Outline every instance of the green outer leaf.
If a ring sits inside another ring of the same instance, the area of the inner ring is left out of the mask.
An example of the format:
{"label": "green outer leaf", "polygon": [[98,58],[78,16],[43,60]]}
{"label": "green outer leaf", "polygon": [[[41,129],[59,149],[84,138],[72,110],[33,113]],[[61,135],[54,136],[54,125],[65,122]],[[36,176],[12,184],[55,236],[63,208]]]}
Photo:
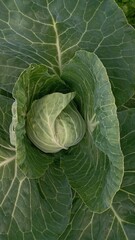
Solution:
{"label": "green outer leaf", "polygon": [[14,161],[15,157],[15,148],[12,147],[10,143],[9,136],[9,127],[11,120],[11,108],[13,101],[13,100],[5,96],[1,96],[0,94],[0,104],[1,102],[0,111],[0,168],[2,168],[7,165]]}
{"label": "green outer leaf", "polygon": [[[133,236],[134,232],[134,230],[130,233],[126,233],[124,224],[123,219],[120,218],[117,211],[112,207],[108,210],[101,214],[96,214],[92,212],[90,212],[88,208],[82,203],[80,199],[76,198],[75,197],[73,204],[71,218],[70,222],[66,230],[65,231],[59,239],[60,240],[72,240],[70,239],[79,240],[94,240],[92,239],[101,240],[134,240]],[[119,208],[121,208],[120,205]]]}
{"label": "green outer leaf", "polygon": [[17,166],[15,162],[12,162],[0,169],[0,219],[3,221],[0,221],[0,239],[3,240],[7,239],[22,240],[57,240],[62,233],[65,229],[69,220],[71,204],[71,192],[70,187],[66,178],[61,169],[54,165],[50,165],[49,169],[45,173],[44,177],[37,182],[34,180],[30,180],[24,176],[20,170]]}
{"label": "green outer leaf", "polygon": [[[71,215],[70,222],[64,233],[60,236],[59,240],[91,240],[91,232],[89,228],[90,225],[93,218],[94,213],[90,212],[88,208],[85,205],[79,198],[75,197],[73,200],[72,210]],[[82,239],[81,236],[84,234],[82,233],[85,233],[86,237],[85,239],[84,235]],[[98,240],[97,238],[96,240]]]}
{"label": "green outer leaf", "polygon": [[127,110],[130,108],[135,108],[135,93],[134,91],[134,95],[130,98],[128,102],[118,108],[118,112],[122,111]]}
{"label": "green outer leaf", "polygon": [[[120,123],[121,135],[121,144],[125,159],[124,160],[124,165],[125,167],[124,172],[124,176],[122,184],[120,189],[116,195],[114,199],[113,204],[110,210],[106,212],[108,214],[108,218],[106,215],[101,216],[100,220],[101,224],[101,225],[98,226],[102,226],[102,222],[104,221],[107,223],[111,218],[112,216],[112,223],[109,228],[110,230],[107,235],[106,239],[109,240],[117,239],[120,240],[134,240],[135,234],[135,178],[135,160],[134,162],[135,156],[135,120],[134,122],[135,116],[135,109],[130,109],[132,110],[123,111],[118,114]],[[96,229],[96,227],[99,221],[99,216],[97,215],[95,219],[95,224],[92,229]],[[96,240],[98,240],[97,236],[95,235],[94,234]],[[101,234],[99,238],[100,240],[101,238]],[[102,233],[103,229],[101,229]],[[103,240],[105,239],[104,237]]]}
{"label": "green outer leaf", "polygon": [[1,88],[11,91],[15,82],[22,70],[28,67],[30,63],[43,64],[47,66],[51,71],[60,73],[62,68],[63,64],[73,57],[74,53],[79,49],[84,49],[96,53],[103,62],[106,68],[111,81],[117,104],[125,103],[133,94],[135,85],[134,81],[135,75],[134,67],[135,57],[135,31],[132,27],[128,25],[126,18],[121,10],[113,0],[73,0],[63,0],[59,1],[55,0],[49,1],[35,0],[23,1],[19,0],[15,1],[7,0],[6,1],[0,0],[0,24],[1,28],[0,35],[0,68]]}
{"label": "green outer leaf", "polygon": [[14,87],[13,95],[17,103],[16,108],[13,112],[13,126],[15,124],[16,146],[16,155],[18,163],[25,173],[25,174],[31,178],[37,178],[44,174],[45,170],[47,169],[49,164],[54,160],[54,156],[46,154],[42,152],[33,145],[27,137],[26,132],[26,115],[30,108],[32,103],[34,100],[52,92],[61,89],[61,91],[65,91],[66,87],[64,83],[57,76],[53,76],[49,74],[45,66],[41,65],[32,65],[22,73],[18,79]]}
{"label": "green outer leaf", "polygon": [[116,111],[115,101],[111,89],[108,77],[105,69],[98,57],[94,54],[82,50],[77,52],[74,58],[63,68],[62,77],[72,90],[72,91],[76,91],[76,95],[75,99],[78,105],[87,125],[86,136],[78,145],[63,153],[61,158],[62,162],[61,164],[70,182],[71,186],[75,189],[82,199],[91,210],[98,212],[103,211],[109,207],[115,194],[119,189],[123,176],[123,172],[124,168],[123,163],[123,157],[120,146],[119,126]]}
{"label": "green outer leaf", "polygon": [[[135,160],[134,162],[135,156],[135,107],[134,109],[130,109],[125,111],[120,112],[118,116],[119,116],[121,135],[121,144],[122,148],[125,158],[124,164],[125,168],[125,172],[124,177],[122,184],[120,193],[116,196],[115,203],[114,207],[118,213],[118,216],[122,219],[123,227],[124,228],[127,235],[130,240],[134,240],[135,232],[135,217],[134,219],[135,213]],[[122,199],[122,203],[121,205],[121,201]]]}
{"label": "green outer leaf", "polygon": [[0,95],[0,104],[1,102],[0,107],[0,136],[4,141],[5,139],[8,143],[10,142],[9,139],[9,126],[11,122],[12,116],[11,112],[11,108],[13,101],[14,100],[3,95]]}

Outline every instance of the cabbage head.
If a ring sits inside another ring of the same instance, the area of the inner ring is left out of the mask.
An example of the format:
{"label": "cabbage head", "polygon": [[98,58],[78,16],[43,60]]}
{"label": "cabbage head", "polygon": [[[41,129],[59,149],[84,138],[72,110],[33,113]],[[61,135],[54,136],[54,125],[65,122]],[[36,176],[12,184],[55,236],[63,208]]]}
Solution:
{"label": "cabbage head", "polygon": [[74,92],[70,93],[64,94],[57,92],[58,93],[53,93],[45,96],[40,99],[34,101],[32,105],[30,110],[27,115],[27,133],[32,143],[44,152],[49,153],[55,153],[63,149],[67,149],[71,146],[75,145],[80,142],[84,135],[85,131],[85,123],[82,117],[73,103],[71,103],[72,99],[74,98],[75,94]]}

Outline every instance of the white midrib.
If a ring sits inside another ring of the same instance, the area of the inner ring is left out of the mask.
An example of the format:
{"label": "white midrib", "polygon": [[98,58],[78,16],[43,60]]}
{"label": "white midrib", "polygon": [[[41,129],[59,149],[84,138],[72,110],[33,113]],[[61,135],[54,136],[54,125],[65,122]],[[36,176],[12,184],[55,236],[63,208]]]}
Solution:
{"label": "white midrib", "polygon": [[119,223],[122,230],[123,230],[123,234],[125,235],[125,239],[128,240],[127,235],[124,228],[122,223],[123,221],[122,220],[113,207],[112,205],[110,208],[112,211],[115,217]]}
{"label": "white midrib", "polygon": [[48,11],[52,19],[52,21],[55,33],[56,37],[56,46],[58,57],[58,65],[60,73],[61,75],[62,68],[61,55],[60,42],[57,28],[56,23],[52,14],[50,11],[49,7],[49,3],[48,5]]}
{"label": "white midrib", "polygon": [[[15,156],[14,156],[10,158],[8,158],[4,161],[0,162],[0,167],[2,167],[8,164],[14,160],[15,160]],[[3,159],[4,159],[4,158],[3,157]]]}
{"label": "white midrib", "polygon": [[14,176],[10,185],[10,186],[5,194],[3,199],[1,203],[0,202],[0,206],[1,208],[3,204],[8,195],[11,190],[17,176],[17,165],[15,162],[15,169]]}
{"label": "white midrib", "polygon": [[61,52],[59,38],[57,29],[56,25],[56,21],[55,23],[54,19],[52,19],[53,21],[54,30],[56,35],[56,45],[58,56],[58,63],[60,74],[61,74],[62,67],[61,58]]}

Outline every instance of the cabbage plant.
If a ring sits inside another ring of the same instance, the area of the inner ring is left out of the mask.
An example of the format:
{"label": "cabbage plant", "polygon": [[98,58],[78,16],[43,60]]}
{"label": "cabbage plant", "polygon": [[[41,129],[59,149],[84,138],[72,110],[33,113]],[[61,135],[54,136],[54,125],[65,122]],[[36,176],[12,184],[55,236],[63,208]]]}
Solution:
{"label": "cabbage plant", "polygon": [[0,240],[114,240],[134,240],[135,236],[135,165],[134,161],[135,155],[135,100],[134,96],[135,82],[135,30],[129,25],[123,12],[113,0],[66,0],[45,0],[31,0],[27,1],[15,0],[0,1],[0,121]]}

